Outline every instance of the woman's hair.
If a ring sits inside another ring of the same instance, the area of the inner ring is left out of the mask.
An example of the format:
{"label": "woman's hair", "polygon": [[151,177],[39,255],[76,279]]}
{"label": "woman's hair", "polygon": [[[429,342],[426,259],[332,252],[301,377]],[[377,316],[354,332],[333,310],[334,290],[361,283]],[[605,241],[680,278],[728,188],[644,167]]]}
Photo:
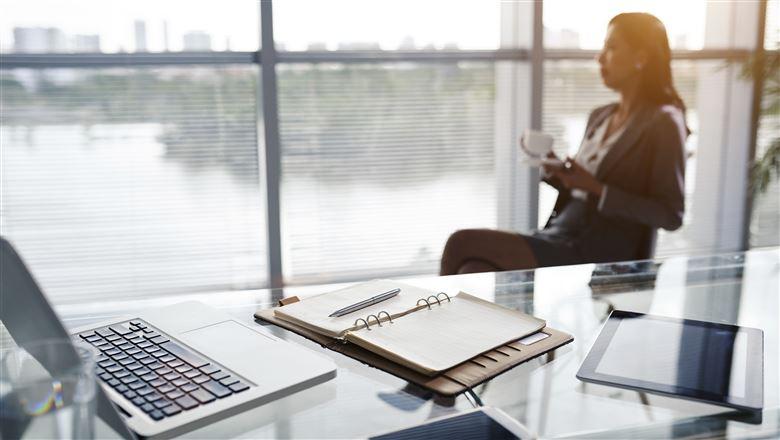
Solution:
{"label": "woman's hair", "polygon": [[674,87],[671,70],[671,52],[665,27],[661,21],[651,14],[634,12],[618,14],[610,20],[609,25],[614,26],[630,47],[637,51],[644,50],[647,55],[647,61],[640,73],[639,94],[644,103],[657,105],[671,104],[677,107],[685,114],[687,108]]}

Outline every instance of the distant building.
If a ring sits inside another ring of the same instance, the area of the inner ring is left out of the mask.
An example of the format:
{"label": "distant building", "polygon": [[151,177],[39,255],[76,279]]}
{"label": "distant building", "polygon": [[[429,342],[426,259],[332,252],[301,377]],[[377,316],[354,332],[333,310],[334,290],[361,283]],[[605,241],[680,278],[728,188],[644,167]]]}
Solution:
{"label": "distant building", "polygon": [[21,53],[44,53],[63,52],[67,51],[67,39],[63,31],[57,28],[25,28],[17,27],[13,29],[14,41],[14,52]]}
{"label": "distant building", "polygon": [[401,42],[398,48],[400,50],[416,50],[417,46],[413,37],[409,36],[405,36]]}
{"label": "distant building", "polygon": [[343,43],[339,43],[338,48],[340,50],[379,50],[381,49],[379,44],[374,42],[347,42]]}
{"label": "distant building", "polygon": [[208,33],[201,31],[195,31],[184,34],[183,39],[183,51],[211,51],[211,37]]}
{"label": "distant building", "polygon": [[170,51],[169,50],[169,39],[168,24],[167,20],[163,20],[163,40],[164,46],[163,50],[166,52]]}
{"label": "distant building", "polygon": [[544,46],[547,48],[580,48],[580,37],[578,32],[570,29],[556,29],[544,28]]}
{"label": "distant building", "polygon": [[135,20],[134,25],[135,51],[138,52],[148,52],[147,43],[147,38],[146,25],[145,21],[141,20]]}
{"label": "distant building", "polygon": [[74,35],[72,38],[72,48],[74,52],[81,53],[93,53],[101,51],[100,46],[100,35]]}
{"label": "distant building", "polygon": [[307,45],[307,50],[310,51],[327,51],[327,44],[323,42],[312,42]]}

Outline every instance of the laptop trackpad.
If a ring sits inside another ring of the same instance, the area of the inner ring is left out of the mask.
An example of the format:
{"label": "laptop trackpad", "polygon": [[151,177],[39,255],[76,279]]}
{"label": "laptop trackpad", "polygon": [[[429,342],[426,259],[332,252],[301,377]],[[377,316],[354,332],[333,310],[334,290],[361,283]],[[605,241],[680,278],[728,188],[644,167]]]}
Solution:
{"label": "laptop trackpad", "polygon": [[232,370],[236,373],[256,383],[261,378],[257,378],[258,362],[262,354],[272,350],[278,345],[277,341],[263,334],[248,328],[234,321],[229,320],[198,329],[185,332],[178,335],[179,339],[204,355]]}

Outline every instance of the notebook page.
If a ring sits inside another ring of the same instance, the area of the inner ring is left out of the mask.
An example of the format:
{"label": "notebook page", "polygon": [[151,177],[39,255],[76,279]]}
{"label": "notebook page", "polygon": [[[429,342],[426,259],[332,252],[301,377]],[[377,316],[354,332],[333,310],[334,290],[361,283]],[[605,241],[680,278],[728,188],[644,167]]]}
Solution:
{"label": "notebook page", "polygon": [[[352,328],[356,319],[365,318],[372,314],[377,314],[381,311],[386,311],[394,318],[407,312],[414,307],[418,299],[427,297],[436,293],[432,291],[390,280],[374,280],[369,282],[357,284],[343,289],[314,296],[274,310],[274,315],[279,318],[302,326],[322,334],[333,337],[341,337],[348,330]],[[396,288],[401,288],[400,293],[394,297],[371,306],[356,311],[340,317],[329,317],[330,314],[337,310]]]}
{"label": "notebook page", "polygon": [[461,292],[449,302],[445,300],[440,305],[434,304],[431,309],[421,309],[397,319],[392,323],[386,322],[380,327],[372,325],[370,331],[361,329],[348,333],[347,340],[424,374],[431,375],[450,368],[487,351],[541,330],[545,325],[545,321],[526,314],[491,303]]}

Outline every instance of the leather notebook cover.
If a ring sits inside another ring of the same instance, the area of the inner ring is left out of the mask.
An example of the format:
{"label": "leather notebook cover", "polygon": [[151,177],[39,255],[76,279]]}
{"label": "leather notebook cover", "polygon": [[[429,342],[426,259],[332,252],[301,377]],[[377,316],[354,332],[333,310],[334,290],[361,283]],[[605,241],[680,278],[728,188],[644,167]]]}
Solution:
{"label": "leather notebook cover", "polygon": [[[486,381],[520,364],[535,358],[572,341],[573,336],[549,327],[545,327],[540,331],[550,336],[527,346],[517,341],[511,342],[488,352],[482,354],[434,376],[427,376],[376,354],[355,344],[344,342],[318,333],[298,325],[276,318],[273,309],[258,310],[253,316],[257,319],[268,322],[291,331],[315,342],[326,348],[337,352],[441,395],[446,396],[457,395]],[[283,304],[298,302],[298,297],[291,297],[283,300]]]}

